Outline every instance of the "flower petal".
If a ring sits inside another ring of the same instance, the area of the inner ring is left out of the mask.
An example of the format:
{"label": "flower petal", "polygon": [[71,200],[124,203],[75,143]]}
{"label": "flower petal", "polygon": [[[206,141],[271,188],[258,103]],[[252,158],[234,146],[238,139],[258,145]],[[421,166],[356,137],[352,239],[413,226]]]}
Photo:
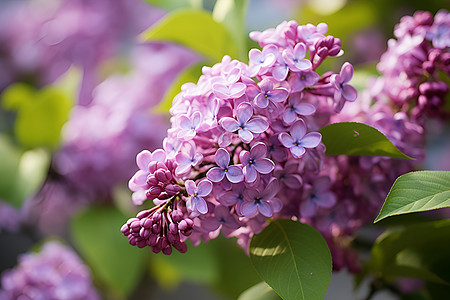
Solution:
{"label": "flower petal", "polygon": [[264,216],[267,217],[271,217],[273,213],[271,206],[268,202],[264,201],[262,201],[257,204],[258,211]]}
{"label": "flower petal", "polygon": [[300,142],[300,145],[306,148],[313,148],[318,146],[320,142],[322,137],[320,133],[316,132],[311,132],[307,134],[306,134]]}
{"label": "flower petal", "polygon": [[189,196],[194,195],[197,191],[197,187],[194,181],[192,180],[187,180],[185,183],[186,190]]}
{"label": "flower petal", "polygon": [[301,217],[311,217],[315,215],[316,211],[316,207],[314,203],[314,201],[308,200],[307,200],[300,205],[300,211]]}
{"label": "flower petal", "polygon": [[293,139],[298,141],[302,139],[304,136],[306,132],[306,126],[305,122],[301,119],[297,120],[292,126],[290,130],[291,135]]}
{"label": "flower petal", "polygon": [[303,182],[301,176],[297,174],[292,174],[285,176],[281,181],[288,187],[292,189],[297,189],[301,187]]}
{"label": "flower petal", "polygon": [[241,126],[247,123],[250,118],[252,117],[253,113],[253,109],[251,105],[245,102],[244,102],[240,104],[239,105],[236,110],[236,115],[239,125],[241,125]]}
{"label": "flower petal", "polygon": [[230,96],[231,98],[235,98],[235,99],[240,97],[244,94],[246,90],[246,86],[245,84],[241,82],[239,82],[232,84],[229,88]]}
{"label": "flower petal", "polygon": [[228,167],[228,171],[226,172],[226,176],[229,181],[233,183],[238,183],[243,181],[244,179],[244,177],[242,169],[240,167],[233,165]]}
{"label": "flower petal", "polygon": [[357,97],[357,90],[352,86],[348,84],[344,84],[342,88],[342,94],[347,101],[355,101]]}
{"label": "flower petal", "polygon": [[148,172],[148,166],[149,164],[152,160],[152,156],[151,152],[147,150],[142,150],[136,157],[136,162],[138,167],[142,170]]}
{"label": "flower petal", "polygon": [[268,92],[270,100],[276,102],[281,102],[285,101],[288,97],[289,96],[289,92],[284,88],[277,88],[273,90],[269,92]]}
{"label": "flower petal", "polygon": [[245,176],[245,180],[247,183],[251,183],[255,181],[257,177],[257,173],[255,169],[252,165],[248,165],[243,168],[243,172]]}
{"label": "flower petal", "polygon": [[257,204],[253,202],[243,202],[240,206],[240,212],[242,215],[243,216],[249,216],[255,214],[257,211]]}
{"label": "flower petal", "polygon": [[212,190],[213,184],[208,180],[203,180],[198,184],[197,189],[197,194],[202,197],[204,197],[210,194]]}
{"label": "flower petal", "polygon": [[269,201],[270,200],[275,197],[279,190],[279,184],[277,179],[273,178],[272,179],[266,187],[261,195],[261,200]]}
{"label": "flower petal", "polygon": [[315,106],[309,103],[300,103],[295,105],[295,112],[299,114],[304,116],[308,116],[314,114],[316,110]]}
{"label": "flower petal", "polygon": [[227,131],[229,132],[233,132],[239,129],[240,125],[239,124],[235,119],[228,117],[223,117],[220,122],[221,126]]}
{"label": "flower petal", "polygon": [[345,62],[342,67],[340,73],[341,81],[342,83],[346,83],[350,81],[353,76],[353,67],[349,62]]}
{"label": "flower petal", "polygon": [[214,157],[216,163],[219,167],[224,168],[228,167],[230,160],[230,156],[227,150],[223,148],[219,148],[216,152],[215,157],[215,159]]}
{"label": "flower petal", "polygon": [[268,106],[269,102],[268,97],[263,93],[259,93],[254,99],[254,104],[259,107],[262,108],[266,108]]}
{"label": "flower petal", "polygon": [[202,214],[206,214],[208,212],[208,208],[205,200],[201,197],[193,197],[194,204],[197,211]]}
{"label": "flower petal", "polygon": [[263,174],[267,174],[271,172],[274,169],[275,165],[271,160],[266,158],[261,158],[263,159],[259,159],[254,162],[254,167],[259,173]]}
{"label": "flower petal", "polygon": [[166,156],[165,151],[161,149],[156,149],[152,154],[152,160],[155,161],[161,162],[165,162],[166,158]]}
{"label": "flower petal", "polygon": [[256,160],[257,160],[265,156],[267,152],[267,148],[265,144],[261,142],[259,142],[252,146],[250,153],[251,159]]}
{"label": "flower petal", "polygon": [[225,170],[219,167],[214,167],[207,172],[206,177],[213,182],[218,182],[222,181],[225,175]]}
{"label": "flower petal", "polygon": [[261,133],[266,131],[269,127],[269,123],[265,120],[261,118],[255,118],[251,120],[246,124],[246,129],[247,129],[254,133]]}
{"label": "flower petal", "polygon": [[282,145],[287,148],[293,147],[294,139],[287,133],[283,132],[279,134],[278,138]]}
{"label": "flower petal", "polygon": [[250,143],[253,138],[253,135],[249,130],[245,129],[240,129],[239,131],[238,129],[238,134],[241,140],[245,143]]}
{"label": "flower petal", "polygon": [[330,192],[326,192],[319,195],[315,198],[315,201],[318,206],[328,208],[332,207],[336,202],[336,197],[334,193]]}
{"label": "flower petal", "polygon": [[304,147],[300,146],[294,146],[290,148],[290,150],[292,154],[295,158],[300,158],[306,151]]}

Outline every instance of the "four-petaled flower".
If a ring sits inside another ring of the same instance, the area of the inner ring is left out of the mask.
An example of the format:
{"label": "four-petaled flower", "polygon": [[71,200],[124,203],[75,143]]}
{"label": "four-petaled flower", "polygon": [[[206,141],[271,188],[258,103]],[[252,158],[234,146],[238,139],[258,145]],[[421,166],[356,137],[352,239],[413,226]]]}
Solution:
{"label": "four-petaled flower", "polygon": [[189,172],[193,166],[197,166],[201,163],[203,159],[203,155],[200,153],[196,151],[196,149],[195,144],[188,142],[186,142],[183,146],[180,152],[177,154],[175,158],[178,164],[176,168],[175,173],[176,175],[180,175],[185,174]]}
{"label": "four-petaled flower", "polygon": [[290,131],[290,135],[284,132],[279,134],[279,139],[282,144],[287,148],[289,148],[292,154],[296,158],[300,158],[306,152],[306,148],[314,148],[320,144],[321,138],[321,134],[317,132],[306,133],[306,124],[301,118],[292,125]]}
{"label": "four-petaled flower", "polygon": [[331,208],[336,202],[336,197],[334,193],[329,190],[331,185],[331,179],[327,176],[323,176],[318,178],[310,188],[305,188],[305,193],[310,194],[306,196],[307,200],[301,204],[300,208],[300,212],[302,217],[310,217],[314,216],[318,207]]}
{"label": "four-petaled flower", "polygon": [[307,49],[305,44],[301,43],[299,43],[293,48],[295,49],[285,49],[282,54],[284,60],[291,70],[295,72],[300,71],[309,70],[312,66],[311,60],[305,59]]}
{"label": "four-petaled flower", "polygon": [[230,158],[228,151],[220,147],[215,154],[215,161],[218,167],[214,167],[208,171],[206,175],[208,179],[214,182],[219,182],[223,180],[225,176],[232,183],[237,183],[243,181],[244,177],[242,170],[240,167],[233,165],[229,166]]}
{"label": "four-petaled flower", "polygon": [[302,102],[302,94],[300,93],[295,93],[290,96],[289,101],[289,105],[284,112],[283,117],[283,121],[288,124],[292,123],[293,122],[297,119],[297,114],[305,116],[312,115],[316,110],[315,106],[309,103]]}
{"label": "four-petaled flower", "polygon": [[261,92],[256,95],[254,99],[255,105],[261,108],[265,108],[269,105],[269,101],[275,102],[279,103],[284,101],[288,98],[289,94],[288,90],[284,88],[275,88],[272,80],[268,78],[264,78],[259,84]]}
{"label": "four-petaled flower", "polygon": [[261,133],[268,129],[269,125],[267,121],[261,118],[254,118],[250,120],[253,114],[253,110],[252,106],[248,103],[242,102],[236,109],[236,116],[237,120],[230,117],[223,117],[220,121],[220,123],[225,130],[231,132],[238,130],[238,134],[241,140],[245,143],[250,143],[253,139],[253,133]]}
{"label": "four-petaled flower", "polygon": [[278,50],[276,46],[272,45],[264,47],[263,51],[256,49],[251,49],[249,52],[249,61],[248,76],[253,77],[257,75],[262,68],[263,71],[267,68],[272,66],[276,61]]}
{"label": "four-petaled flower", "polygon": [[193,180],[187,180],[185,183],[186,191],[189,196],[188,202],[187,200],[186,206],[192,211],[196,211],[202,214],[206,214],[208,211],[207,202],[202,198],[207,196],[211,193],[213,185],[209,180],[202,180],[197,186]]}
{"label": "four-petaled flower", "polygon": [[250,152],[243,150],[240,153],[240,160],[243,165],[243,172],[245,177],[245,181],[249,183],[255,182],[257,178],[257,173],[266,174],[270,173],[274,169],[275,165],[270,159],[264,158],[266,154],[267,150],[266,146],[263,142],[258,142],[250,148]]}
{"label": "four-petaled flower", "polygon": [[346,62],[343,65],[339,74],[333,74],[330,78],[330,83],[335,87],[334,95],[334,99],[336,103],[336,111],[340,111],[342,108],[346,100],[351,102],[356,100],[357,96],[357,92],[355,88],[347,83],[350,81],[353,76],[353,67],[350,63]]}
{"label": "four-petaled flower", "polygon": [[220,227],[222,227],[222,234],[227,235],[240,227],[240,225],[236,218],[230,213],[230,209],[225,206],[219,205],[214,208],[214,216],[205,218],[201,221],[202,227],[211,232],[216,230]]}
{"label": "four-petaled flower", "polygon": [[246,216],[250,216],[254,214],[258,211],[262,215],[266,217],[272,217],[273,213],[277,213],[281,210],[282,206],[281,200],[275,197],[279,190],[278,182],[274,177],[262,192],[256,189],[248,189],[244,191],[245,196],[244,201],[240,207],[240,211],[241,215]]}
{"label": "four-petaled flower", "polygon": [[302,71],[295,73],[291,73],[290,78],[289,76],[288,80],[291,90],[291,92],[294,93],[304,91],[305,87],[309,87],[314,85],[319,81],[320,77],[317,73],[311,70],[309,71]]}
{"label": "four-petaled flower", "polygon": [[199,111],[195,111],[190,117],[185,114],[179,116],[178,122],[180,130],[177,135],[178,138],[184,138],[185,140],[189,140],[193,138],[196,134],[196,131],[199,127],[201,123],[202,117],[201,113]]}

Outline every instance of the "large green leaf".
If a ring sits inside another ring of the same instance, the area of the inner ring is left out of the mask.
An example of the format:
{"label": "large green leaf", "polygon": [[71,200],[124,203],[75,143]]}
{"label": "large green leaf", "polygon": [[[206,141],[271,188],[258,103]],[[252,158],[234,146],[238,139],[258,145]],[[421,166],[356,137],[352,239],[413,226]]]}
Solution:
{"label": "large green leaf", "polygon": [[279,300],[281,299],[278,294],[273,291],[267,284],[266,282],[260,282],[260,283],[250,288],[240,295],[238,299],[236,300]]}
{"label": "large green leaf", "polygon": [[416,278],[441,284],[450,284],[450,261],[447,256],[450,251],[450,220],[442,220],[422,223],[415,225],[411,225],[403,229],[387,232],[378,238],[373,247],[371,257],[370,266],[375,276],[389,281],[399,277],[407,277]]}
{"label": "large green leaf", "polygon": [[152,110],[157,113],[167,113],[172,106],[172,102],[175,96],[181,92],[181,86],[188,82],[192,82],[196,83],[202,73],[202,67],[206,64],[201,62],[202,63],[197,63],[187,68],[181,72],[171,86],[166,92],[163,98],[159,104]]}
{"label": "large green leaf", "polygon": [[7,202],[17,208],[20,208],[23,202],[29,197],[34,195],[39,189],[47,176],[48,171],[50,164],[50,152],[39,148],[31,150],[23,151],[12,143],[6,136],[0,135],[0,199]]}
{"label": "large green leaf", "polygon": [[82,212],[73,219],[71,230],[75,245],[89,265],[93,271],[94,276],[106,286],[106,290],[110,292],[117,297],[125,298],[135,287],[139,282],[140,277],[146,266],[145,259],[145,253],[149,253],[145,249],[141,249],[129,245],[127,239],[121,234],[120,229],[122,225],[126,222],[126,217],[113,207],[93,207]]}
{"label": "large green leaf", "polygon": [[331,255],[327,245],[320,233],[311,226],[290,220],[274,220],[259,234],[255,235],[252,239],[250,246],[250,258],[257,271],[264,280],[285,300],[297,299],[305,299],[310,300],[323,299],[331,279],[332,270]]}
{"label": "large green leaf", "polygon": [[246,0],[217,0],[212,15],[214,19],[218,22],[222,23],[229,31],[233,37],[239,53],[239,57],[235,57],[239,59],[239,60],[244,61],[248,59],[247,54],[248,49],[246,43],[247,39],[246,38],[245,24],[248,1]]}
{"label": "large green leaf", "polygon": [[374,222],[377,222],[385,218],[390,216],[423,211],[433,210],[450,206],[450,171],[419,171],[405,174],[396,179],[392,187],[379,214]]}
{"label": "large green leaf", "polygon": [[71,96],[65,91],[59,88],[49,86],[39,90],[25,84],[19,83],[10,86],[2,95],[2,104],[7,109],[17,111],[17,118],[15,124],[15,133],[18,139],[24,146],[33,148],[42,146],[55,147],[58,145],[62,126],[67,120],[73,102]]}
{"label": "large green leaf", "polygon": [[377,156],[387,156],[389,157],[411,159],[401,152],[378,130],[366,124],[354,122],[342,122],[328,125],[320,129],[319,131],[322,135],[322,140],[326,147],[326,155],[354,155]]}
{"label": "large green leaf", "polygon": [[210,58],[215,62],[220,61],[223,56],[227,54],[234,58],[238,58],[238,53],[237,48],[231,35],[225,27],[213,19],[210,13],[202,10],[196,10],[184,9],[170,13],[159,22],[142,34],[142,39],[146,41],[166,41],[178,43],[188,47]]}

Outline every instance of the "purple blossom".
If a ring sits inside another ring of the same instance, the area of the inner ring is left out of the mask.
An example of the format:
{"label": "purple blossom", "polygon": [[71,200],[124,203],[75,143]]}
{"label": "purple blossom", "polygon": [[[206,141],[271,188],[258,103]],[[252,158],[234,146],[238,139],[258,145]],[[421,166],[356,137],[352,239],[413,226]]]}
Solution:
{"label": "purple blossom", "polygon": [[279,199],[275,197],[279,189],[278,182],[274,177],[265,188],[262,192],[256,189],[248,189],[244,191],[245,196],[244,201],[240,207],[240,211],[243,216],[250,216],[258,212],[262,215],[266,217],[272,217],[273,213],[276,213],[280,211],[282,207],[282,203]]}
{"label": "purple blossom", "polygon": [[274,171],[274,175],[279,181],[281,183],[285,185],[289,188],[292,189],[298,189],[302,186],[303,182],[302,178],[299,174],[299,164],[296,162],[289,161],[291,162],[286,163],[284,167],[278,166],[276,167]]}
{"label": "purple blossom", "polygon": [[178,165],[176,168],[175,173],[178,176],[190,172],[191,168],[196,166],[200,164],[203,159],[203,155],[196,150],[195,144],[187,142],[182,147],[181,152],[177,154],[175,158]]}
{"label": "purple blossom", "polygon": [[240,160],[243,165],[243,172],[245,177],[245,181],[249,183],[255,182],[258,173],[263,174],[269,174],[275,167],[274,162],[267,158],[264,158],[266,154],[267,150],[266,146],[263,142],[259,142],[254,144],[250,150],[250,152],[244,150],[240,152]]}
{"label": "purple blossom", "polygon": [[228,85],[220,83],[213,84],[212,89],[214,93],[218,98],[226,100],[227,99],[235,99],[240,97],[244,94],[246,89],[246,85],[244,83],[240,82],[236,82],[228,86]]}
{"label": "purple blossom", "polygon": [[320,77],[317,73],[311,70],[312,71],[301,71],[296,73],[292,73],[288,80],[289,84],[291,88],[291,92],[295,93],[303,91],[305,87],[309,87],[313,86],[319,81]]}
{"label": "purple blossom", "polygon": [[288,124],[289,124],[293,122],[297,119],[297,114],[300,115],[306,116],[314,114],[316,110],[315,106],[309,103],[302,102],[302,96],[304,96],[300,93],[295,93],[290,96],[289,100],[289,104],[285,111],[284,112],[283,117],[283,121]]}
{"label": "purple blossom", "polygon": [[288,158],[289,153],[287,149],[283,146],[279,140],[278,135],[273,135],[269,138],[268,149],[268,154],[273,160],[274,161],[278,163],[286,161]]}
{"label": "purple blossom", "polygon": [[284,101],[289,97],[289,92],[284,88],[274,88],[274,85],[271,79],[267,78],[262,80],[259,84],[261,92],[257,94],[254,100],[255,105],[261,108],[265,108],[269,105],[269,101],[275,102],[279,103]]}
{"label": "purple blossom", "polygon": [[244,197],[245,184],[243,183],[239,183],[233,185],[231,190],[227,191],[226,191],[218,196],[217,199],[220,203],[226,206],[232,206],[243,201]]}
{"label": "purple blossom", "polygon": [[276,62],[278,51],[276,47],[272,45],[267,47],[264,47],[263,51],[256,49],[251,49],[249,52],[249,64],[248,75],[251,77],[255,76],[269,67],[270,67]]}
{"label": "purple blossom", "polygon": [[331,179],[327,176],[322,176],[314,181],[314,185],[311,187],[309,192],[310,194],[306,201],[304,201],[300,207],[300,212],[302,217],[311,217],[315,215],[318,207],[330,208],[335,204],[337,200],[335,194],[329,190],[331,186]]}
{"label": "purple blossom", "polygon": [[218,167],[214,167],[209,170],[206,175],[208,179],[214,182],[219,182],[223,180],[225,176],[232,183],[238,183],[244,180],[244,176],[242,170],[240,167],[233,165],[229,166],[230,160],[230,156],[227,150],[219,147],[215,155],[215,161]]}
{"label": "purple blossom", "polygon": [[19,257],[19,263],[17,267],[3,273],[1,281],[0,299],[26,299],[57,300],[61,299],[74,300],[84,299],[89,300],[98,300],[100,298],[92,282],[90,270],[72,250],[54,241],[44,243],[39,253],[30,253],[24,254]]}
{"label": "purple blossom", "polygon": [[208,212],[208,208],[206,202],[203,198],[207,196],[211,193],[213,185],[209,180],[202,180],[197,186],[194,181],[188,179],[185,183],[187,192],[190,197],[186,204],[188,208],[192,211],[197,211],[201,214],[205,214]]}
{"label": "purple blossom", "polygon": [[334,99],[337,104],[336,106],[336,110],[339,111],[341,110],[346,100],[352,102],[356,100],[357,96],[357,92],[355,88],[347,83],[350,81],[353,76],[353,66],[347,62],[343,64],[343,65],[339,74],[333,74],[330,78],[330,83],[335,87],[334,95]]}
{"label": "purple blossom", "polygon": [[289,73],[289,66],[285,61],[282,55],[279,55],[277,59],[277,63],[273,66],[272,73],[273,78],[278,81],[284,81]]}
{"label": "purple blossom", "polygon": [[279,134],[279,139],[282,144],[287,148],[289,148],[291,152],[294,157],[299,158],[303,156],[306,151],[305,147],[306,148],[314,148],[318,146],[321,140],[321,134],[317,132],[306,133],[306,125],[304,121],[300,119],[293,124],[290,131],[290,135],[284,132]]}
{"label": "purple blossom", "polygon": [[201,223],[204,228],[209,231],[214,231],[222,227],[222,231],[225,231],[224,235],[225,234],[238,229],[240,225],[236,218],[231,214],[229,209],[225,206],[219,205],[214,208],[214,216],[205,218]]}
{"label": "purple blossom", "polygon": [[253,109],[251,105],[247,103],[243,102],[236,109],[236,116],[237,120],[229,117],[225,117],[221,119],[221,124],[224,129],[231,132],[238,130],[238,134],[241,140],[245,143],[250,143],[254,137],[253,133],[261,133],[265,131],[269,126],[268,122],[261,118],[256,117],[250,120],[253,114]]}
{"label": "purple blossom", "polygon": [[199,127],[201,125],[202,117],[201,113],[199,111],[195,111],[190,117],[187,115],[180,115],[178,121],[180,130],[177,135],[178,138],[184,138],[184,140],[189,140],[193,138],[196,134]]}
{"label": "purple blossom", "polygon": [[295,49],[291,49],[289,48],[284,50],[282,54],[284,60],[291,70],[295,72],[309,70],[312,66],[312,62],[307,59],[305,59],[307,49],[304,43],[299,43],[293,48]]}

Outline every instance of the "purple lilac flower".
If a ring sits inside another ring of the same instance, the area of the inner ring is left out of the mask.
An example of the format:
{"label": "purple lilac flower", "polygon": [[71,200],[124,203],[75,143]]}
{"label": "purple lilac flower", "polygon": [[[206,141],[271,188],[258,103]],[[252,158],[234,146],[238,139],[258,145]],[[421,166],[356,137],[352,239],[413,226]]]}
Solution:
{"label": "purple lilac flower", "polygon": [[346,62],[342,67],[339,74],[333,74],[330,78],[330,83],[335,87],[334,98],[336,105],[336,110],[339,111],[341,110],[345,102],[348,101],[352,102],[356,100],[357,96],[357,92],[355,88],[347,83],[350,81],[353,76],[353,68],[350,63]]}
{"label": "purple lilac flower", "polygon": [[229,166],[230,160],[230,156],[227,150],[223,149],[224,148],[219,148],[215,155],[215,161],[218,167],[214,167],[210,169],[206,175],[208,179],[214,182],[219,182],[223,180],[225,176],[231,183],[238,183],[244,180],[244,176],[242,170],[239,166],[233,165]]}
{"label": "purple lilac flower", "polygon": [[279,188],[277,179],[270,180],[270,182],[262,192],[256,189],[248,189],[244,191],[245,197],[240,209],[241,214],[245,216],[249,216],[254,214],[257,212],[266,217],[272,217],[273,213],[279,212],[282,206],[280,200],[276,196]]}
{"label": "purple lilac flower", "polygon": [[239,105],[236,110],[236,116],[237,120],[229,117],[225,117],[221,119],[221,124],[224,129],[230,132],[238,131],[238,135],[243,142],[248,143],[252,141],[254,137],[254,133],[258,134],[263,132],[270,126],[264,119],[260,118],[255,118],[251,119],[253,113],[253,109],[251,105],[244,102]]}
{"label": "purple lilac flower", "polygon": [[268,174],[274,169],[275,165],[269,158],[265,158],[267,151],[266,144],[259,142],[254,144],[250,150],[250,152],[244,150],[240,152],[240,160],[243,165],[243,171],[245,178],[246,183],[253,183],[257,178],[258,173],[263,174]]}
{"label": "purple lilac flower", "polygon": [[19,263],[17,267],[4,273],[1,280],[2,288],[0,291],[0,299],[16,299],[57,300],[61,299],[76,300],[86,299],[87,300],[96,300],[100,298],[96,290],[93,285],[91,275],[89,269],[71,249],[56,242],[52,241],[43,245],[39,253],[30,253],[24,254],[19,257]]}
{"label": "purple lilac flower", "polygon": [[200,182],[197,186],[193,180],[187,180],[185,184],[186,184],[186,190],[190,198],[187,202],[186,205],[190,211],[197,211],[202,214],[207,213],[208,209],[206,202],[203,198],[207,196],[211,193],[212,189],[212,183],[208,180],[204,180]]}
{"label": "purple lilac flower", "polygon": [[265,108],[269,105],[269,101],[280,103],[278,102],[283,102],[289,97],[289,92],[284,88],[274,88],[274,85],[271,79],[267,78],[262,80],[259,84],[261,92],[257,94],[254,100],[255,105],[261,108]]}
{"label": "purple lilac flower", "polygon": [[331,186],[331,182],[330,178],[326,176],[323,176],[316,179],[313,186],[309,188],[305,188],[305,190],[309,195],[300,207],[300,215],[303,217],[309,217],[314,216],[318,208],[318,207],[322,207],[329,208],[336,204],[336,197],[334,193],[329,190]]}
{"label": "purple lilac flower", "polygon": [[[250,34],[263,48],[250,50],[248,65],[224,55],[222,61],[210,67],[202,67],[202,74],[196,83],[186,83],[181,88],[181,93],[174,98],[170,111],[172,127],[168,130],[164,144],[165,158],[160,158],[150,151],[145,156],[151,160],[146,161],[130,182],[130,188],[141,197],[137,203],[142,203],[147,199],[153,199],[155,207],[141,212],[122,227],[122,233],[129,238],[129,244],[141,247],[149,246],[155,252],[171,253],[173,246],[181,252],[187,251],[184,242],[188,237],[194,246],[215,238],[221,233],[227,237],[236,237],[240,246],[248,247],[250,238],[267,224],[267,217],[300,218],[299,207],[309,195],[304,192],[321,176],[338,168],[333,165],[326,164],[325,151],[318,129],[330,123],[337,113],[333,108],[335,88],[330,81],[332,71],[320,75],[317,69],[328,56],[341,55],[340,40],[326,35],[327,28],[326,24],[300,26],[293,20],[262,32]],[[318,207],[315,217],[325,215],[333,207]],[[321,229],[325,234],[328,230],[325,224]],[[316,220],[308,219],[311,224]],[[330,177],[333,185],[335,179]]]}
{"label": "purple lilac flower", "polygon": [[279,139],[282,144],[291,151],[291,153],[294,157],[299,158],[303,156],[306,151],[305,147],[306,148],[313,148],[318,146],[321,140],[321,134],[317,132],[306,133],[306,124],[301,118],[292,125],[290,130],[290,134],[284,132],[279,134]]}

